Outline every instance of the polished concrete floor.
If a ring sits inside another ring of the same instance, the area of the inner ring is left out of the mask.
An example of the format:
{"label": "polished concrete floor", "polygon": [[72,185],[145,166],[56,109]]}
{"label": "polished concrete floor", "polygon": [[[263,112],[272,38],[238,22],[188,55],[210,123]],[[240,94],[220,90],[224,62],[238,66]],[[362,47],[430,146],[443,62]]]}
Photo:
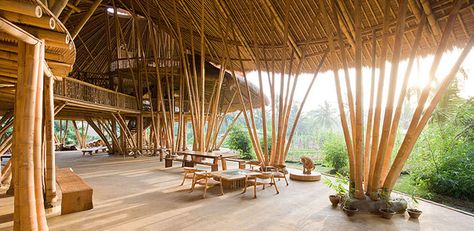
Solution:
{"label": "polished concrete floor", "polygon": [[[217,188],[209,190],[207,199],[202,199],[202,190],[198,189],[192,193],[187,192],[190,186],[189,180],[184,186],[179,186],[182,169],[175,167],[168,169],[155,157],[127,158],[113,157],[103,154],[83,156],[78,152],[58,152],[57,163],[60,167],[70,167],[90,184],[94,190],[94,209],[87,211],[55,217],[48,219],[50,230],[219,230],[471,230],[474,225],[474,217],[432,204],[423,202],[419,205],[424,212],[419,220],[410,220],[407,215],[396,215],[390,221],[371,214],[359,214],[349,218],[338,208],[332,208],[328,199],[331,190],[321,182],[306,183],[290,181],[290,186],[285,186],[283,181],[278,182],[280,194],[276,194],[272,188],[258,189],[258,199],[252,199],[252,189],[243,195],[238,191],[226,191],[225,196],[220,196]],[[12,230],[13,197],[0,198],[0,230]]]}

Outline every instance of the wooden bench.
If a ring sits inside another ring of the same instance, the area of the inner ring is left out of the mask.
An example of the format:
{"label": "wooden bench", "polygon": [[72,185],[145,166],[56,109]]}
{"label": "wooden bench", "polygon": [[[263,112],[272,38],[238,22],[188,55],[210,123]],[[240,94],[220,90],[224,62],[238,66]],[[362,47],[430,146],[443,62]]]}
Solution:
{"label": "wooden bench", "polygon": [[83,156],[88,153],[89,153],[91,156],[93,152],[96,153],[98,153],[99,150],[103,150],[101,151],[103,152],[107,151],[107,147],[95,147],[93,148],[83,149],[81,150],[83,155]]}
{"label": "wooden bench", "polygon": [[93,208],[93,200],[92,202],[93,189],[80,177],[74,173],[72,169],[68,168],[69,169],[57,169],[57,182],[61,190],[62,197],[61,202],[61,214],[65,214],[88,210]]}

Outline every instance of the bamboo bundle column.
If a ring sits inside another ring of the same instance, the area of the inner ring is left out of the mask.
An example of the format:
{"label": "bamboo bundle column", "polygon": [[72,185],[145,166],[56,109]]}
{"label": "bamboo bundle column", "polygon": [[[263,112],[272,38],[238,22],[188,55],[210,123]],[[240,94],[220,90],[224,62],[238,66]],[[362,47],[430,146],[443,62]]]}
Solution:
{"label": "bamboo bundle column", "polygon": [[[20,41],[19,44],[18,77],[17,88],[22,90],[17,92],[15,104],[15,121],[14,125],[15,137],[14,153],[21,154],[13,158],[14,162],[14,195],[15,199],[14,206],[14,230],[48,230],[44,211],[42,187],[40,178],[41,176],[41,165],[38,160],[41,158],[41,137],[42,103],[43,67],[42,63],[44,55],[44,46],[41,42],[35,45],[28,45]],[[33,131],[33,137],[31,137],[31,131]]]}

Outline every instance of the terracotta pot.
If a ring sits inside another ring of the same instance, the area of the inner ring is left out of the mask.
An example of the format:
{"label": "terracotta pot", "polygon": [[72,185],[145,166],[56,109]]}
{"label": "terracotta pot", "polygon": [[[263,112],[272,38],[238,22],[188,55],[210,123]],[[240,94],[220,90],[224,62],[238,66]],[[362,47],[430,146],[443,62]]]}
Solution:
{"label": "terracotta pot", "polygon": [[407,209],[408,213],[410,217],[411,218],[416,219],[420,218],[419,217],[422,213],[423,212],[417,209]]}
{"label": "terracotta pot", "polygon": [[340,203],[340,199],[341,199],[339,195],[330,195],[329,198],[331,202],[333,207],[335,207]]}
{"label": "terracotta pot", "polygon": [[357,208],[354,208],[346,207],[344,205],[343,210],[345,212],[347,216],[351,216],[355,215],[355,213],[359,211]]}
{"label": "terracotta pot", "polygon": [[386,219],[391,219],[393,215],[394,215],[397,213],[389,209],[379,209],[379,213],[380,212],[382,217]]}

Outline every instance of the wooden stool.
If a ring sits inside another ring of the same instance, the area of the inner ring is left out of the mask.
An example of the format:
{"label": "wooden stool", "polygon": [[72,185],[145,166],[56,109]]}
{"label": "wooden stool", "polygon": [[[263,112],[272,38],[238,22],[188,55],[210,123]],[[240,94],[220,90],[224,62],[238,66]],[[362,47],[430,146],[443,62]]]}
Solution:
{"label": "wooden stool", "polygon": [[214,177],[212,177],[210,173],[206,172],[194,172],[193,181],[193,183],[190,192],[193,192],[195,187],[195,184],[204,185],[204,191],[203,198],[205,198],[208,187],[208,186],[212,187],[218,185],[220,186],[221,195],[224,195],[222,183],[222,179],[219,178],[219,181],[215,180]]}
{"label": "wooden stool", "polygon": [[[268,184],[271,186],[274,186],[276,191],[276,194],[279,194],[279,191],[276,185],[276,183],[273,175],[272,172],[261,172],[261,174],[257,175],[250,176],[246,176],[245,180],[244,189],[242,193],[245,193],[248,186],[252,186],[253,184],[254,190],[254,198],[256,198],[256,186],[258,185],[262,185],[263,187],[263,189],[265,189],[265,185]],[[262,182],[257,181],[260,179],[265,180],[270,180],[270,183]]]}
{"label": "wooden stool", "polygon": [[197,172],[203,171],[204,170],[199,170],[193,167],[184,167],[184,174],[183,179],[180,185],[182,186],[184,183],[186,179],[193,179],[194,173]]}

